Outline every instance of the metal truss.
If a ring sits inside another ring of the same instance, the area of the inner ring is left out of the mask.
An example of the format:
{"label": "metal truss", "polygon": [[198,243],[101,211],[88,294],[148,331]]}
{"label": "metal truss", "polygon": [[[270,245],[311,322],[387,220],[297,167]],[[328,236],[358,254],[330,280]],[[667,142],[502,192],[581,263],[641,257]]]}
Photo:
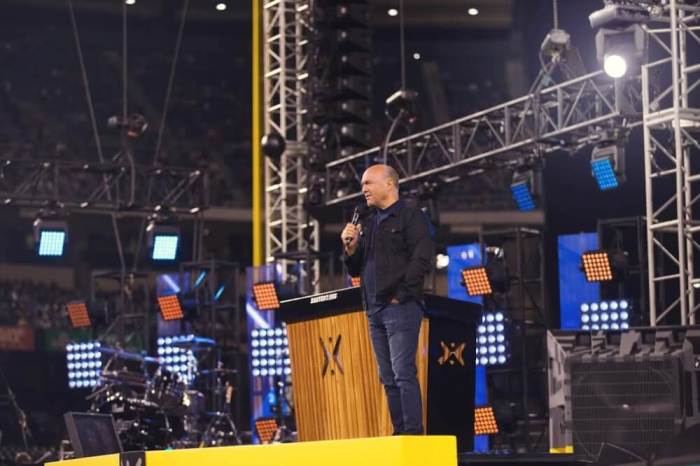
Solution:
{"label": "metal truss", "polygon": [[265,232],[266,262],[272,262],[280,258],[283,281],[297,276],[299,280],[299,291],[303,294],[318,290],[320,274],[319,261],[315,259],[295,261],[287,258],[296,253],[316,252],[319,248],[319,223],[309,217],[304,207],[307,185],[306,157],[308,152],[306,147],[307,125],[305,108],[306,102],[305,94],[308,83],[307,62],[311,12],[311,0],[270,0],[263,3],[264,63],[264,134],[277,133],[286,141],[286,149],[279,159],[265,157]]}
{"label": "metal truss", "polygon": [[697,136],[700,125],[700,109],[690,107],[692,101],[697,106],[700,90],[700,7],[687,5],[677,0],[671,0],[664,8],[660,28],[647,27],[647,32],[651,46],[662,57],[642,66],[643,117],[645,161],[647,249],[649,264],[648,284],[649,288],[650,322],[652,326],[666,323],[695,324],[698,305],[696,293],[700,283],[695,256],[700,249],[698,238],[700,231],[697,204],[700,194],[697,186],[700,179],[700,141]]}
{"label": "metal truss", "polygon": [[[635,125],[634,119],[626,120],[616,97],[622,90],[616,90],[611,79],[599,71],[552,86],[511,101],[390,143],[387,149],[387,162],[397,169],[402,184],[440,175],[451,176],[481,173],[486,169],[520,164],[527,156],[547,153],[562,149],[574,151],[601,138],[601,130],[621,124]],[[360,198],[359,183],[364,168],[382,160],[382,146],[370,149],[326,164],[327,196],[325,204],[329,206]],[[628,94],[635,90],[632,82],[623,90]]]}
{"label": "metal truss", "polygon": [[[41,208],[51,204],[68,209],[80,209],[92,212],[115,212],[126,211],[147,214],[153,213],[157,207],[166,207],[173,213],[194,214],[209,206],[209,184],[207,171],[200,169],[169,167],[157,167],[132,165],[120,160],[102,163],[92,163],[51,159],[0,159],[0,202],[5,205]],[[150,183],[152,187],[150,194],[147,187]]]}

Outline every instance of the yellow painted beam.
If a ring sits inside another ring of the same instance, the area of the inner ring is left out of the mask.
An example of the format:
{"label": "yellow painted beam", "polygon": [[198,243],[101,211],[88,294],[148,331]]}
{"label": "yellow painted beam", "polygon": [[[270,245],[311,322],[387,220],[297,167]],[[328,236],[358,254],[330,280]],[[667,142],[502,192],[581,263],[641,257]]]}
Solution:
{"label": "yellow painted beam", "polygon": [[109,454],[111,455],[106,455],[91,457],[70,460],[45,463],[45,466],[119,466],[119,454]]}
{"label": "yellow painted beam", "polygon": [[[255,445],[146,452],[146,466],[329,466],[457,466],[457,451],[456,438],[452,436],[397,436],[369,438],[262,445]],[[118,466],[119,460],[118,455],[106,455],[98,457],[87,458],[50,463],[46,466]]]}
{"label": "yellow painted beam", "polygon": [[255,445],[198,449],[146,452],[146,466],[241,466],[359,466],[457,466],[457,453],[456,438],[452,436],[399,436],[372,438],[265,445]]}
{"label": "yellow painted beam", "polygon": [[258,266],[264,264],[264,252],[262,190],[263,181],[262,158],[260,143],[261,139],[261,112],[262,108],[261,93],[261,0],[252,0],[252,6],[252,140],[251,144],[252,152],[252,211],[253,223],[252,227],[253,245],[252,261],[254,266]]}

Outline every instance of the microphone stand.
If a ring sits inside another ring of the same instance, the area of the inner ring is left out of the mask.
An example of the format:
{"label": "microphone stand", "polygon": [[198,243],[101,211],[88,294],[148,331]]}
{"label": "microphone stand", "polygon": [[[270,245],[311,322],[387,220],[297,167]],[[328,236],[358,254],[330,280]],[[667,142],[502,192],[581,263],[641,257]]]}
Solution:
{"label": "microphone stand", "polygon": [[31,431],[29,427],[26,414],[17,402],[14,392],[12,390],[4,372],[0,368],[0,375],[7,389],[7,399],[14,410],[17,418],[18,424],[22,438],[24,448],[27,454],[29,449],[28,440],[32,438]]}

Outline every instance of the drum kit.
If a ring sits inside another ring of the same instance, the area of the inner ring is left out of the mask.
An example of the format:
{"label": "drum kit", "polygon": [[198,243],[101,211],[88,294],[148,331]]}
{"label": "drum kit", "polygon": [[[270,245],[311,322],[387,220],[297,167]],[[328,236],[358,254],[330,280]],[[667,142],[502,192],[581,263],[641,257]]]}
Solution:
{"label": "drum kit", "polygon": [[[103,352],[110,353],[111,357],[105,365],[101,375],[103,385],[92,392],[87,398],[91,403],[90,412],[110,414],[114,417],[117,430],[125,450],[151,450],[173,448],[191,448],[209,446],[236,445],[241,444],[240,435],[229,413],[233,388],[231,377],[237,371],[224,368],[218,360],[215,369],[200,371],[191,388],[180,375],[165,368],[158,359],[124,351],[105,348]],[[200,342],[187,348],[197,352],[209,351],[215,346],[213,340],[206,340],[204,345]],[[213,411],[207,411],[206,391],[210,393]]]}

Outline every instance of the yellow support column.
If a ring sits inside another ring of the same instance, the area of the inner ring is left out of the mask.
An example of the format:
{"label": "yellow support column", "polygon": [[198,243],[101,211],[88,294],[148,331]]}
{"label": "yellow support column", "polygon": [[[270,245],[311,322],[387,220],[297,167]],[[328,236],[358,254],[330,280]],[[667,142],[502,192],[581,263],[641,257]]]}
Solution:
{"label": "yellow support column", "polygon": [[262,168],[263,158],[260,145],[262,120],[261,115],[262,106],[261,95],[261,22],[261,0],[252,0],[252,105],[252,187],[252,204],[253,266],[261,266],[264,262],[263,214],[262,199],[263,172]]}

